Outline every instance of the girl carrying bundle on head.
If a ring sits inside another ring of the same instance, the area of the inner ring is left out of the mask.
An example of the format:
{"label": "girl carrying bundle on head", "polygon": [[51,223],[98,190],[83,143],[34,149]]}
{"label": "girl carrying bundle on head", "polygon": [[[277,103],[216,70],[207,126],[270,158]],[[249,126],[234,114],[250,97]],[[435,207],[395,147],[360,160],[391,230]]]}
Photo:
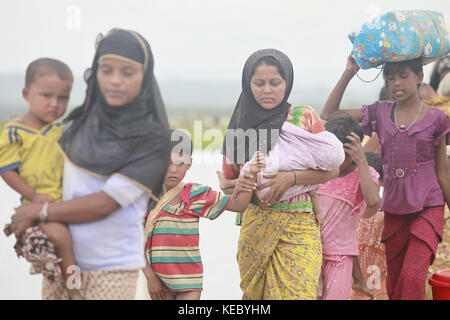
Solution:
{"label": "girl carrying bundle on head", "polygon": [[[273,49],[263,49],[252,54],[245,64],[242,77],[242,91],[227,130],[223,149],[224,159],[223,166],[224,176],[219,175],[223,189],[234,185],[234,180],[247,171],[245,165],[254,149],[266,153],[266,162],[268,167],[264,175],[259,177],[256,196],[243,214],[238,247],[238,262],[240,271],[243,299],[316,299],[322,255],[319,227],[313,214],[312,196],[308,193],[307,184],[312,191],[315,185],[325,182],[337,176],[338,168],[344,157],[342,145],[336,138],[329,134],[314,135],[325,131],[322,122],[312,108],[304,106],[293,106],[287,102],[293,85],[293,69],[289,58],[280,51]],[[295,147],[302,148],[304,154],[299,155]],[[250,136],[250,141],[246,144],[246,134]],[[264,179],[271,180],[264,183]]]}
{"label": "girl carrying bundle on head", "polygon": [[[381,208],[385,213],[382,239],[385,244],[387,268],[387,292],[390,299],[424,299],[425,281],[429,265],[433,262],[438,244],[442,240],[444,209],[444,205],[450,201],[450,183],[447,163],[446,146],[450,141],[449,117],[439,109],[421,102],[418,95],[418,89],[423,80],[423,71],[421,58],[402,62],[385,63],[383,73],[386,84],[395,101],[380,101],[357,110],[345,110],[362,123],[364,133],[370,135],[375,131],[380,141],[384,176],[384,190]],[[339,110],[341,100],[347,86],[359,68],[349,55],[346,69],[328,99],[320,117],[326,120]]]}

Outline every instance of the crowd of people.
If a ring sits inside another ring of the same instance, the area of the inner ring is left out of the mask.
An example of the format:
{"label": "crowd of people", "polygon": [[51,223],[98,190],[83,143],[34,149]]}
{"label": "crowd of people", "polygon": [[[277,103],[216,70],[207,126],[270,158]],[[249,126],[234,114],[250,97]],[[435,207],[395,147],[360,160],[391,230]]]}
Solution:
{"label": "crowd of people", "polygon": [[350,54],[345,69],[319,115],[309,106],[289,102],[294,79],[293,66],[288,56],[276,49],[257,50],[247,60],[243,68],[241,92],[224,137],[222,171],[217,172],[221,191],[183,178],[191,166],[193,149],[190,137],[179,128],[171,129],[154,73],[154,61],[150,46],[144,37],[132,30],[114,29],[99,39],[91,68],[84,74],[87,87],[85,101],[61,121],[67,107],[73,82],[72,72],[64,62],[49,58],[39,58],[28,65],[23,96],[29,107],[28,112],[6,123],[0,137],[0,173],[5,182],[23,197],[4,233],[16,236],[15,250],[32,264],[32,273],[43,273],[42,299],[134,299],[139,270],[144,270],[150,299],[177,300],[200,300],[203,284],[203,267],[199,247],[199,217],[215,219],[227,210],[237,212],[240,233],[237,254],[243,299],[270,300],[424,299],[431,298],[427,280],[435,270],[450,268],[449,245],[450,216],[446,205],[450,200],[448,162],[450,91],[450,55],[436,62],[430,86],[425,83],[421,59],[386,63],[383,69],[385,84],[376,103],[371,102],[360,109],[340,109],[341,100],[348,84],[359,68]]}

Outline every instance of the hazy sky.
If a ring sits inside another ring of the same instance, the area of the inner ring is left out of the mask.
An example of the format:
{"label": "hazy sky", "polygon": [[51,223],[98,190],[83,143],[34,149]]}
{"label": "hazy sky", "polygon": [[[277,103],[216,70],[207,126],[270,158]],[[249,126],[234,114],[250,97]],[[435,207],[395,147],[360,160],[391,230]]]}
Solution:
{"label": "hazy sky", "polygon": [[[24,73],[27,64],[38,57],[47,56],[58,58],[68,63],[75,73],[80,75],[91,63],[94,51],[94,39],[99,32],[105,33],[114,26],[137,30],[150,42],[155,59],[155,75],[160,80],[186,79],[240,81],[242,67],[247,57],[255,50],[268,47],[278,48],[286,53],[294,63],[296,86],[305,83],[334,83],[345,65],[345,60],[351,49],[351,44],[347,37],[348,33],[359,26],[372,15],[396,9],[428,9],[443,12],[448,28],[450,24],[450,1],[446,0],[312,0],[177,0],[56,0],[0,0],[0,27],[2,31],[2,47],[0,72],[15,72]],[[370,70],[362,75],[371,76]]]}

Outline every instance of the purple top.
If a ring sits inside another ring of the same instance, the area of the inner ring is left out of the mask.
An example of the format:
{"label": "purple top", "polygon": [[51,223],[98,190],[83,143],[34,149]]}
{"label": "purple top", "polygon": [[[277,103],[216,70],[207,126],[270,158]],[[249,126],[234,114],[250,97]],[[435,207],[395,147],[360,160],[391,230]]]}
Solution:
{"label": "purple top", "polygon": [[450,119],[444,112],[435,107],[431,107],[424,118],[414,124],[405,132],[400,132],[391,117],[392,110],[395,102],[389,101],[379,101],[374,104],[362,106],[363,116],[362,126],[365,134],[371,136],[372,132],[376,132],[380,141],[384,176],[384,191],[382,204],[380,210],[393,214],[401,215],[419,212],[428,207],[444,205],[444,198],[437,177],[435,165],[435,153],[442,137],[446,134],[446,143],[450,145]]}

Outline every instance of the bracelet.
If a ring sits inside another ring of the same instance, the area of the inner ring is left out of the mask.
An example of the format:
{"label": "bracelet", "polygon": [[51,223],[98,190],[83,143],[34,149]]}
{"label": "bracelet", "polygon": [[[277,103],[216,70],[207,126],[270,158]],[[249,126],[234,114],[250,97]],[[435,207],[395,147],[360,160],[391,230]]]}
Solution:
{"label": "bracelet", "polygon": [[41,210],[39,214],[40,223],[41,222],[46,222],[48,217],[47,207],[48,209],[49,202],[45,202],[42,209]]}
{"label": "bracelet", "polygon": [[293,186],[297,185],[296,179],[296,175],[294,170],[293,172],[294,176],[294,185]]}

